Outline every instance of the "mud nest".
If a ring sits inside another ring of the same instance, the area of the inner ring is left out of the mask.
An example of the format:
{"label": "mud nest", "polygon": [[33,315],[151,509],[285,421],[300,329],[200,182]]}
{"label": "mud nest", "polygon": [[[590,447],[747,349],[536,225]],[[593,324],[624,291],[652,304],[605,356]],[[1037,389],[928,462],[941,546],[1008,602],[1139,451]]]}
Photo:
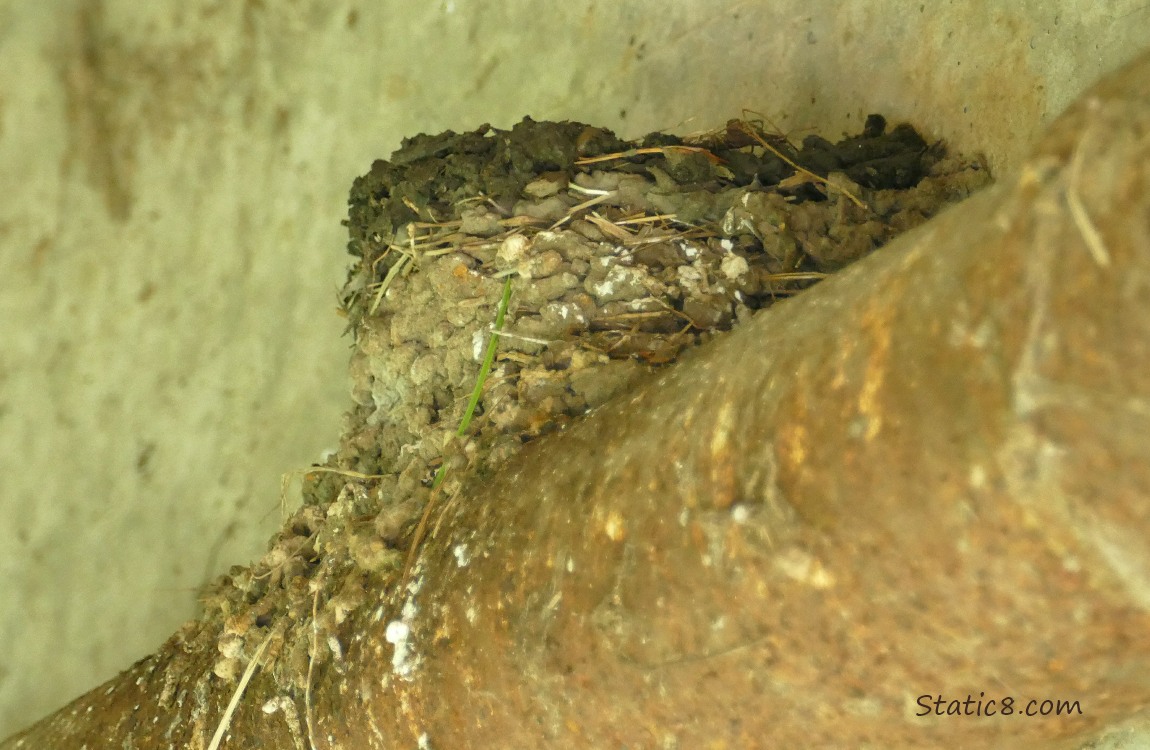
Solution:
{"label": "mud nest", "polygon": [[[833,143],[812,134],[797,148],[753,122],[731,121],[723,129],[686,139],[658,133],[624,143],[609,131],[578,123],[521,122],[507,131],[484,126],[470,133],[416,136],[354,183],[349,201],[349,251],[357,258],[342,298],[356,344],[351,368],[356,409],[344,447],[330,465],[366,474],[394,476],[397,487],[384,486],[385,497],[426,487],[438,464],[462,449],[469,464],[497,465],[522,444],[609,400],[616,392],[765,307],[796,293],[874,250],[990,181],[980,160],[947,157],[942,144],[929,144],[908,124],[888,131],[883,117],[871,115],[862,134]],[[512,279],[511,303],[499,339],[499,354],[462,447],[455,437],[507,277]],[[313,488],[312,501],[323,505],[338,492],[339,478]]]}
{"label": "mud nest", "polygon": [[[437,506],[450,501],[464,483],[479,481],[530,441],[595,408],[609,408],[610,398],[752,315],[842,269],[991,181],[983,161],[948,154],[942,143],[929,143],[908,124],[888,129],[882,116],[870,115],[861,134],[833,143],[811,134],[797,146],[753,121],[733,120],[723,128],[686,139],[658,132],[628,143],[605,129],[579,123],[522,121],[508,131],[485,126],[471,132],[416,136],[353,183],[349,203],[349,251],[356,259],[341,297],[354,344],[351,367],[354,403],[338,451],[304,476],[304,505],[284,525],[264,559],[221,580],[205,598],[206,608],[225,617],[217,674],[232,678],[255,633],[279,618],[286,622],[280,676],[299,685],[306,667],[340,653],[340,622],[380,587],[396,585]],[[493,335],[498,352],[486,377],[479,374]],[[511,291],[500,330],[493,330],[508,279]],[[479,396],[473,414],[465,418],[471,394]]]}

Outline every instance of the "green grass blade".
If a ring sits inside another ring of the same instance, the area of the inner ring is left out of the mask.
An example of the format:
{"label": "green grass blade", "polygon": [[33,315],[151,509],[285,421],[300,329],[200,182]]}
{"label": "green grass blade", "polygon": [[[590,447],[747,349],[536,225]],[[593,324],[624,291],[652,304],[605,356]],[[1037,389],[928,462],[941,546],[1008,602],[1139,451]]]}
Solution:
{"label": "green grass blade", "polygon": [[[482,394],[483,387],[493,365],[498,345],[499,333],[502,329],[511,294],[511,287],[512,277],[505,278],[503,293],[497,309],[496,318],[481,366],[479,374],[460,424],[456,432],[457,437],[463,437],[470,423]],[[446,472],[446,463],[439,467],[435,476],[432,487],[433,489],[439,486]]]}

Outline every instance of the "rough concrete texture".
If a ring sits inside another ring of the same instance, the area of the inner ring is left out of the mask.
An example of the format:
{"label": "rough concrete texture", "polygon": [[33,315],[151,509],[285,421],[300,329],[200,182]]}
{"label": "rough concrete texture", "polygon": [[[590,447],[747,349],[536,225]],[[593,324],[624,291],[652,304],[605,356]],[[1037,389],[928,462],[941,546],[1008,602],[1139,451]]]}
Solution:
{"label": "rough concrete texture", "polygon": [[347,354],[333,296],[344,266],[340,219],[350,179],[412,132],[470,128],[484,120],[506,127],[524,115],[602,123],[629,137],[656,128],[701,130],[751,107],[791,131],[815,127],[836,136],[871,110],[910,120],[963,150],[984,149],[998,169],[1011,166],[1041,127],[1093,78],[1132,56],[1150,16],[1143,2],[806,3],[801,6],[736,1],[671,4],[651,0],[577,4],[467,1],[357,4],[74,1],[33,4],[4,0],[0,8],[0,329],[0,735],[115,672],[153,647],[194,610],[195,587],[211,572],[258,555],[277,518],[280,473],[310,462],[338,437]]}

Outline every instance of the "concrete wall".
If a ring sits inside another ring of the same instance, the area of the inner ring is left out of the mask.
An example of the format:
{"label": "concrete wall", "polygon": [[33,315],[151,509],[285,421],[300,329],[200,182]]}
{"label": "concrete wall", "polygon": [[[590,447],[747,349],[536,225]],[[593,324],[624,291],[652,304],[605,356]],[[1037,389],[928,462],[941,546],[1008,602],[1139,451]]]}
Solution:
{"label": "concrete wall", "polygon": [[961,148],[985,150],[998,170],[1007,169],[1043,125],[1090,81],[1134,55],[1150,22],[1150,7],[1136,0],[977,2],[769,2],[762,0],[543,2],[536,0],[408,2],[58,0],[40,3],[0,0],[0,538],[0,737],[113,674],[154,647],[195,611],[195,591],[208,577],[257,555],[278,519],[280,474],[306,465],[337,440],[345,396],[346,343],[335,309],[335,290],[343,277],[344,199],[351,180],[406,135],[491,123],[507,127],[521,117],[583,119],[634,136],[651,129],[702,130],[753,108],[787,130],[820,129],[831,136],[855,127],[872,110],[912,121]]}

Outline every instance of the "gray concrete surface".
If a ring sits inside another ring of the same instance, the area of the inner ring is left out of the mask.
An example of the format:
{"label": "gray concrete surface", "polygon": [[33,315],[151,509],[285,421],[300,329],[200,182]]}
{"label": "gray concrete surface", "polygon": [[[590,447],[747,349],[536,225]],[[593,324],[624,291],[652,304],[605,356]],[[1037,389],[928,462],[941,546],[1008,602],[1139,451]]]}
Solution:
{"label": "gray concrete surface", "polygon": [[1150,4],[1128,0],[1093,2],[781,2],[728,0],[543,3],[529,0],[360,3],[72,0],[37,3],[0,0],[0,380],[0,737],[113,674],[154,647],[195,610],[195,590],[208,577],[259,554],[278,517],[280,475],[315,459],[337,440],[346,397],[346,353],[334,297],[344,269],[344,198],[352,178],[415,132],[512,124],[524,114],[605,124],[630,137],[652,129],[702,130],[752,108],[795,134],[812,127],[832,136],[854,127],[871,110],[910,121],[961,148],[985,150],[997,171],[1007,170],[1044,124],[1096,77],[1136,54],[1150,24]]}

